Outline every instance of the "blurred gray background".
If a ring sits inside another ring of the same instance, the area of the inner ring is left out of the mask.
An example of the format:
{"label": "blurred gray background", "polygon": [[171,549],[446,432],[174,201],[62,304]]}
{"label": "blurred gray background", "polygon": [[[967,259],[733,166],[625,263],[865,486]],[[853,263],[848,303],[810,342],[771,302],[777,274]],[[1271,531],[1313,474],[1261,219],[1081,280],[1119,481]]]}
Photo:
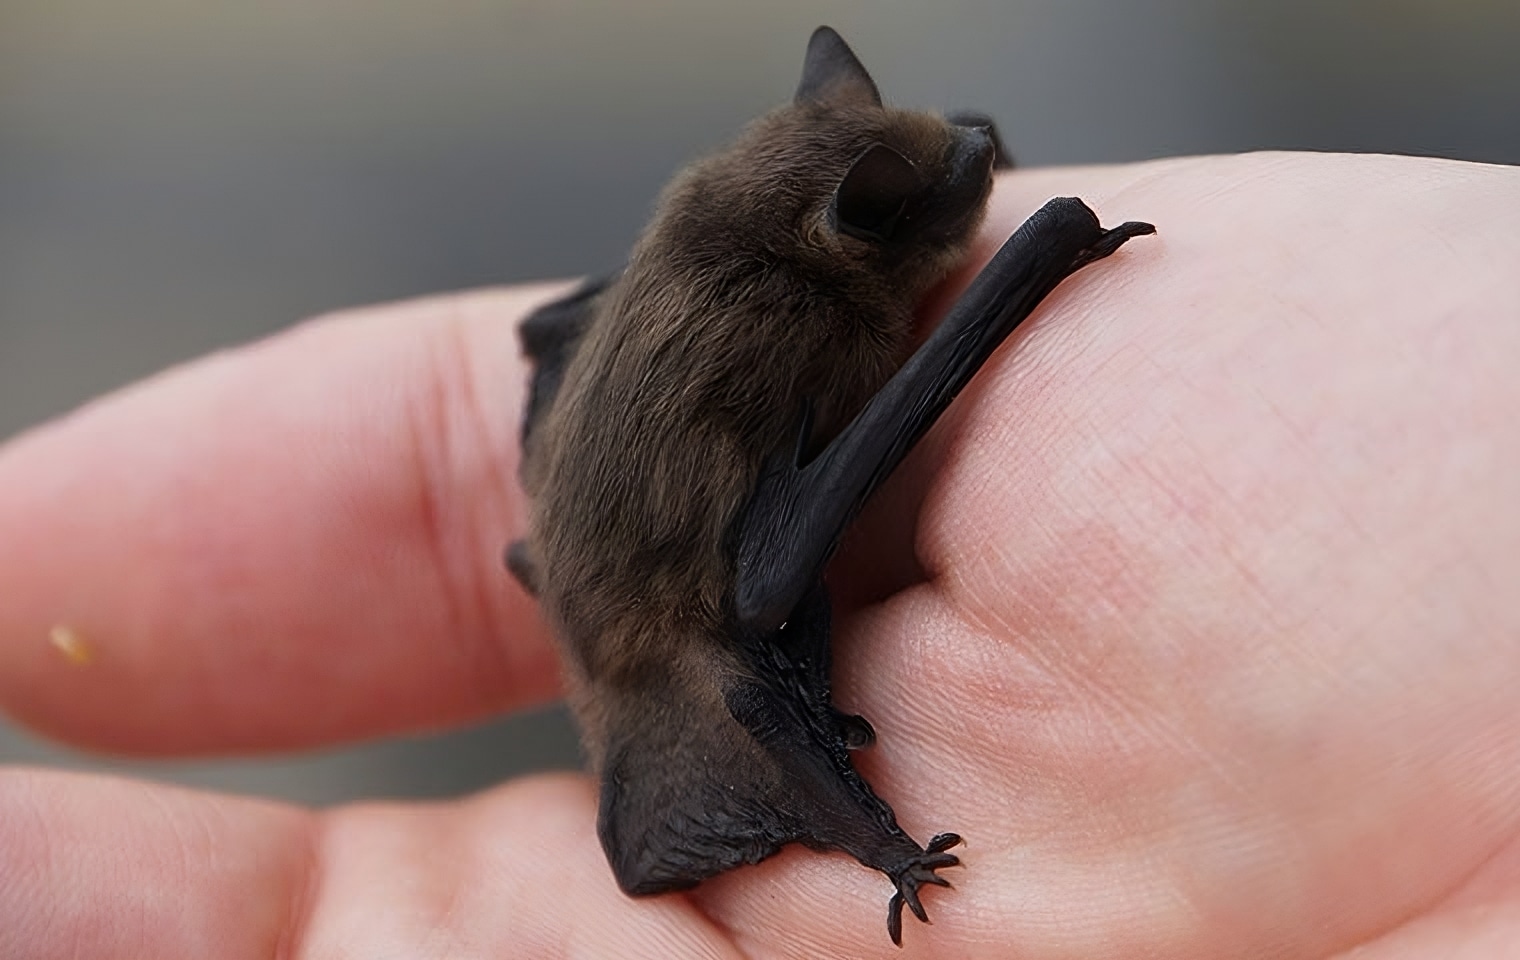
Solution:
{"label": "blurred gray background", "polygon": [[[1275,148],[1404,152],[1520,163],[1520,3],[1515,0],[1042,0],[714,4],[683,0],[655,2],[294,0],[220,4],[178,0],[0,0],[0,438],[180,359],[259,336],[329,308],[463,287],[597,271],[617,263],[662,183],[681,162],[791,94],[809,31],[824,21],[842,30],[892,101],[907,105],[980,108],[995,114],[1022,164],[1124,161],[1165,155]],[[0,723],[0,761],[93,766],[323,804],[361,796],[423,796],[462,793],[526,769],[576,765],[574,734],[554,709],[457,733],[291,758],[185,765],[117,762],[74,755]]]}

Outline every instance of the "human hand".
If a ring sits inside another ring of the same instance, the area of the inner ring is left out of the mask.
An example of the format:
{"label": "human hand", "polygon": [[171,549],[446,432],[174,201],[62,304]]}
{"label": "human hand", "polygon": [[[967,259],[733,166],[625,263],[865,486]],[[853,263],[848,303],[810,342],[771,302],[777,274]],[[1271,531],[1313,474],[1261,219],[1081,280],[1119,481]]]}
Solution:
{"label": "human hand", "polygon": [[[1367,943],[1362,958],[1498,956],[1520,937],[1520,739],[1512,707],[1520,674],[1520,510],[1516,504],[1520,273],[1520,171],[1411,159],[1267,155],[1010,174],[999,183],[983,254],[1052,193],[1084,196],[1106,222],[1151,219],[1160,232],[1066,282],[982,372],[869,507],[836,565],[836,691],[842,707],[869,716],[880,739],[856,760],[915,837],[951,828],[967,838],[955,891],[928,891],[933,927],[908,926],[900,953],[881,932],[887,880],[848,859],[794,849],[681,894],[634,902],[618,893],[594,837],[595,790],[579,776],[530,777],[452,804],[366,804],[319,812],[95,776],[0,771],[0,957],[606,956],[1325,957]],[[557,690],[553,653],[532,606],[500,568],[500,548],[524,523],[514,476],[521,377],[513,324],[546,290],[495,291],[350,312],[161,376],[10,443],[0,464],[0,705],[51,734],[105,749],[176,755],[292,748],[454,723],[545,700]],[[93,660],[76,666],[47,643],[58,624],[77,630]]]}

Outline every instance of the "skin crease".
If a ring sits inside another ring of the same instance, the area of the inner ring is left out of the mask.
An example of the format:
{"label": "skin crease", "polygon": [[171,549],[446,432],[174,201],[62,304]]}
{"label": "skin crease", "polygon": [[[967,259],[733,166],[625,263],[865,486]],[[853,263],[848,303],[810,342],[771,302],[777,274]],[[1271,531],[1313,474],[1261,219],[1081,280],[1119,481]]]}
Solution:
{"label": "skin crease", "polygon": [[[1520,954],[1520,729],[1514,721],[1520,662],[1520,507],[1516,505],[1520,343],[1520,170],[1444,161],[1268,153],[1014,173],[999,179],[981,255],[1053,193],[1083,196],[1107,222],[1148,218],[1160,232],[1067,281],[991,361],[864,514],[835,566],[837,699],[872,719],[880,740],[858,761],[916,837],[950,825],[968,838],[955,891],[928,891],[933,927],[909,925],[900,953],[880,933],[886,880],[842,856],[790,851],[682,894],[634,902],[618,893],[594,836],[594,788],[580,776],[529,777],[451,804],[362,804],[320,812],[90,775],[0,769],[0,957],[550,957],[1493,958]],[[542,701],[556,693],[554,660],[533,606],[497,564],[523,513],[513,480],[521,376],[511,327],[549,288],[484,292],[350,312],[168,373],[10,442],[0,465],[0,706],[49,734],[99,748],[166,756],[292,748],[450,724]],[[76,667],[46,639],[60,622],[77,629],[94,656]]]}

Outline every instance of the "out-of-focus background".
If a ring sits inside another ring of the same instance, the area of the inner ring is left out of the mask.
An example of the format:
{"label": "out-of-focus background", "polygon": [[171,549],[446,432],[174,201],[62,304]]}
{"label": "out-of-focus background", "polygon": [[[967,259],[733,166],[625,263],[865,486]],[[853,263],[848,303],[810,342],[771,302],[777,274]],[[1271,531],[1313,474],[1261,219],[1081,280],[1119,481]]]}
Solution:
{"label": "out-of-focus background", "polygon": [[[1268,148],[1404,152],[1520,163],[1520,3],[1504,0],[966,0],[721,4],[684,0],[625,3],[564,0],[296,0],[219,4],[176,0],[0,0],[0,438],[180,359],[259,336],[329,308],[483,284],[582,274],[616,265],[664,180],[685,160],[792,93],[809,31],[825,21],[841,29],[894,103],[982,109],[996,115],[1021,164],[1081,163]],[[72,754],[0,723],[0,761],[93,766],[323,804],[363,796],[459,794],[526,769],[577,764],[573,732],[554,709],[455,734],[373,744],[315,755],[183,765],[118,762]]]}

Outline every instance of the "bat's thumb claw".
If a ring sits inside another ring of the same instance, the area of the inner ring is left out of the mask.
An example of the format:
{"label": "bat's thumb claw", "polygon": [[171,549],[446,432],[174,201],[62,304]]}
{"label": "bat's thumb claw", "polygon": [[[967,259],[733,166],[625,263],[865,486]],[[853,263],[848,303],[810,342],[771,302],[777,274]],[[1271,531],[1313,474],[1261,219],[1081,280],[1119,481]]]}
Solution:
{"label": "bat's thumb claw", "polygon": [[1137,221],[1129,221],[1104,232],[1096,242],[1079,255],[1079,265],[1083,265],[1108,257],[1129,240],[1135,237],[1154,234],[1157,230],[1151,223]]}

